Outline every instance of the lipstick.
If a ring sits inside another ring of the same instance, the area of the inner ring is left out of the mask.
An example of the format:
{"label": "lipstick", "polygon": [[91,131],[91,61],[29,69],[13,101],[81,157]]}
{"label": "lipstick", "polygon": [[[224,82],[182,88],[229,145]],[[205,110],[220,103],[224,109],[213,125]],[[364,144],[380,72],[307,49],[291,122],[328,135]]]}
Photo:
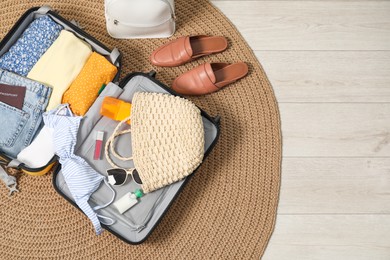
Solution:
{"label": "lipstick", "polygon": [[104,136],[104,132],[102,131],[98,131],[97,134],[95,142],[94,158],[92,159],[96,160],[100,160],[101,158],[101,154],[103,143]]}

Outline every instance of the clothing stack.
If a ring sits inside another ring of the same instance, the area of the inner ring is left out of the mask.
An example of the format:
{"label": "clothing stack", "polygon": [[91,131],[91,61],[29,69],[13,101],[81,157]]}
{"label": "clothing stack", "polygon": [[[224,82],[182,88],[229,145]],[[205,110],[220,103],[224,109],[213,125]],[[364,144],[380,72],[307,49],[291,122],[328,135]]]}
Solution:
{"label": "clothing stack", "polygon": [[[50,160],[54,154],[43,137],[47,136],[48,130],[43,127],[42,115],[45,111],[54,109],[62,103],[68,103],[74,115],[84,115],[97,97],[100,89],[113,80],[118,69],[103,56],[92,50],[91,45],[78,37],[72,32],[67,30],[47,15],[34,19],[13,45],[0,58],[0,116],[5,122],[0,123],[0,151],[13,158],[17,158],[26,165],[36,168],[45,166]],[[41,149],[46,148],[44,156],[38,156],[36,152],[37,146]],[[29,146],[35,138],[34,146]]]}

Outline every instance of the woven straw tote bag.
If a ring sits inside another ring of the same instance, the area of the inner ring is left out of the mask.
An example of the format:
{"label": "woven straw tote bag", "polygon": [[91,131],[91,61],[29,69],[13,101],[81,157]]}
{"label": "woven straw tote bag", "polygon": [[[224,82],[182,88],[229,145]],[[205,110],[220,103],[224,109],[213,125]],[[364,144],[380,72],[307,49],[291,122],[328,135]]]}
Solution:
{"label": "woven straw tote bag", "polygon": [[[142,182],[142,190],[146,193],[156,190],[165,186],[183,179],[190,174],[201,164],[204,154],[204,129],[200,110],[190,101],[180,97],[167,94],[142,92],[135,93],[132,101],[131,116],[120,122],[106,143],[105,155],[108,161],[113,167],[119,167],[110,159],[110,152],[116,157],[121,160],[133,160],[135,168],[129,169],[130,172],[136,170]],[[131,132],[132,157],[125,158],[119,155],[114,148],[114,141],[116,137]],[[131,129],[119,130],[125,125],[128,120],[131,120]]]}

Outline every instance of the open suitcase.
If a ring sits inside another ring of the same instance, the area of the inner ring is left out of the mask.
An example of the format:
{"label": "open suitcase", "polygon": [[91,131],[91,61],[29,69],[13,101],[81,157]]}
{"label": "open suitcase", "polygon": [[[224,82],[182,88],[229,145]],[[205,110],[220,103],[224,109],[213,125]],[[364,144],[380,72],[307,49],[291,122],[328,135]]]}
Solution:
{"label": "open suitcase", "polygon": [[[97,161],[93,159],[93,149],[95,142],[96,132],[103,129],[108,137],[118,123],[100,115],[99,110],[105,96],[116,97],[131,103],[134,92],[155,92],[176,95],[173,91],[155,79],[155,73],[134,73],[127,75],[119,84],[120,62],[121,55],[117,49],[111,50],[83,31],[77,25],[66,20],[53,11],[47,6],[30,9],[22,16],[0,43],[0,56],[4,54],[16,41],[31,22],[36,18],[47,15],[62,26],[90,44],[94,50],[105,57],[119,69],[112,83],[108,84],[96,100],[83,120],[77,136],[76,154],[82,157],[97,171],[102,175],[106,175],[105,170],[110,167],[105,159]],[[115,220],[114,225],[101,225],[107,230],[126,242],[132,244],[138,244],[144,242],[160,221],[174,200],[192,175],[182,180],[147,194],[140,199],[139,203],[121,215],[112,205],[96,211]],[[0,163],[12,167],[17,168],[30,175],[38,176],[47,173],[54,165],[58,165],[54,172],[53,179],[53,184],[58,193],[78,208],[72,197],[65,181],[60,165],[56,164],[58,158],[54,157],[48,164],[39,168],[32,168],[19,162],[3,152],[0,156]],[[219,117],[212,118],[203,111],[201,111],[204,130],[204,159],[208,155],[216,143],[219,135]],[[107,202],[107,198],[109,191],[107,186],[103,185],[91,196],[89,202],[92,206]],[[113,187],[116,194],[116,199],[121,198],[124,194],[137,188],[137,184],[129,180],[125,185]],[[122,149],[129,153],[128,142],[118,142],[118,149]],[[131,139],[131,135],[125,135],[122,140]]]}
{"label": "open suitcase", "polygon": [[[98,214],[104,215],[116,220],[115,224],[103,227],[124,241],[131,244],[139,244],[146,240],[168,209],[171,204],[180,192],[192,175],[189,175],[187,178],[150,193],[140,199],[140,202],[123,214],[121,214],[111,205],[98,211]],[[139,92],[152,92],[165,93],[173,95],[178,95],[154,78],[154,71],[148,74],[142,73],[133,73],[128,75],[120,82],[119,86],[112,84],[108,85],[98,98],[88,113],[98,109],[101,106],[104,96],[112,96],[131,103],[134,93]],[[97,131],[104,129],[108,137],[115,128],[117,123],[99,114],[91,113],[83,124],[78,137],[78,145],[76,148],[76,154],[83,157],[86,161],[93,165],[94,169],[103,174],[110,166],[106,159],[95,161],[93,159],[94,153],[93,148]],[[219,135],[219,117],[212,118],[203,111],[201,111],[204,129],[205,143],[204,150],[206,158],[216,143]],[[65,182],[60,167],[54,172],[53,184],[57,191],[76,207],[78,206],[74,202]],[[110,192],[106,185],[101,185],[99,189],[93,193],[89,201],[92,206],[104,204],[108,199]],[[128,192],[137,189],[138,185],[132,181],[128,181],[124,186],[113,186],[116,193],[116,200]],[[118,151],[123,150],[127,154],[131,154],[130,135],[125,135],[118,144]]]}
{"label": "open suitcase", "polygon": [[[111,50],[93,37],[78,27],[76,23],[69,22],[47,6],[43,6],[41,7],[35,7],[26,11],[2,40],[0,43],[0,56],[7,52],[11,47],[15,43],[32,21],[40,17],[47,15],[58,24],[62,25],[67,31],[71,31],[79,38],[90,44],[93,50],[107,58],[110,62],[118,68],[118,72],[113,81],[117,82],[120,76],[121,62],[121,55],[117,48]],[[54,166],[57,161],[57,157],[54,157],[44,166],[36,168],[29,167],[29,166],[19,162],[7,154],[0,152],[0,164],[10,167],[17,168],[30,175],[37,176],[44,175]]]}

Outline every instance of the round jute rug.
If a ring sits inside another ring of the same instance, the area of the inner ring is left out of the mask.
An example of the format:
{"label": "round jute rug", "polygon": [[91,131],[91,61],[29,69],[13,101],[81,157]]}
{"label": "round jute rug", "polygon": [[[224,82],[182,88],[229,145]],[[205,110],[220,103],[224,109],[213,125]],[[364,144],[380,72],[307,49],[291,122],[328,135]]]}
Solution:
{"label": "round jute rug", "polygon": [[172,38],[187,35],[201,34],[226,36],[229,40],[229,47],[225,52],[203,58],[176,68],[163,68],[153,67],[148,60],[150,53],[168,39],[118,40],[110,38],[105,28],[103,0],[88,1],[74,0],[39,1],[23,0],[2,0],[0,7],[0,38],[4,37],[20,16],[30,7],[49,4],[68,20],[76,19],[84,29],[109,47],[118,47],[123,54],[123,75],[133,71],[157,70],[157,78],[168,85],[180,74],[202,63],[211,61],[228,62],[246,61],[251,68],[248,76],[216,93],[191,99],[211,115],[221,115],[221,136],[216,147],[173,204],[164,218],[146,242],[138,246],[128,245],[108,232],[96,237],[89,220],[54,191],[51,174],[42,177],[20,176],[19,181],[20,192],[10,198],[4,185],[0,183],[0,259],[43,259],[47,258],[70,259],[259,259],[263,253],[273,230],[278,202],[280,182],[281,140],[279,114],[273,91],[263,70],[247,44],[228,19],[206,0],[176,0],[177,18],[177,31]]}

